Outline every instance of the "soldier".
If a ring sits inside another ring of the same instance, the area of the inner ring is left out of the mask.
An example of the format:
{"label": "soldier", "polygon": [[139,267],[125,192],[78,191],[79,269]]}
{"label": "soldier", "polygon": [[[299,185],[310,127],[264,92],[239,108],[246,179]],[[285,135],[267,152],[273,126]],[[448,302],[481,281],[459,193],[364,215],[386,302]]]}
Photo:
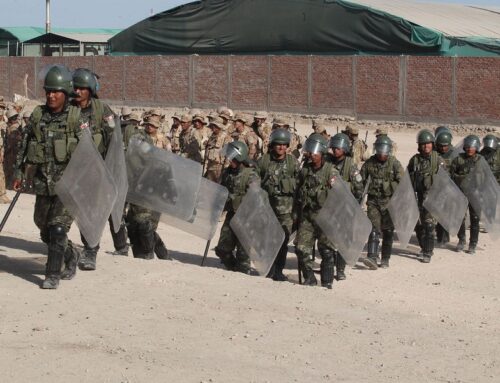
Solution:
{"label": "soldier", "polygon": [[[470,135],[464,138],[463,145],[464,153],[460,153],[459,156],[453,159],[450,166],[449,172],[452,179],[462,191],[463,189],[463,182],[469,173],[474,170],[477,163],[482,157],[479,153],[480,145],[480,139],[474,135]],[[479,214],[477,214],[469,202],[470,234],[468,253],[474,255],[478,241],[479,235],[479,223],[480,219]],[[458,237],[459,241],[456,248],[457,252],[463,251],[466,240],[466,236],[465,219],[464,219],[458,233]]]}
{"label": "soldier", "polygon": [[221,151],[224,146],[232,141],[231,137],[225,132],[225,127],[221,118],[216,116],[209,124],[209,128],[212,130],[212,134],[209,139],[206,146],[204,168],[204,177],[214,182],[220,183],[222,173],[225,163],[225,158]]}
{"label": "soldier", "polygon": [[233,141],[226,146],[224,151],[231,164],[223,171],[221,184],[228,189],[229,195],[224,209],[227,213],[223,225],[221,229],[219,241],[215,249],[216,254],[224,265],[228,270],[241,272],[246,274],[250,274],[250,258],[245,252],[236,236],[230,226],[230,222],[238,208],[251,183],[255,182],[259,182],[259,178],[254,168],[249,167],[248,146],[243,142],[237,141]]}
{"label": "soldier", "polygon": [[354,126],[347,126],[345,133],[349,136],[351,143],[350,151],[352,157],[355,164],[359,166],[370,157],[368,152],[366,143],[358,137],[359,133],[359,129]]}
{"label": "soldier", "polygon": [[[345,182],[349,184],[353,196],[359,201],[362,199],[363,191],[362,178],[358,169],[349,155],[349,137],[343,133],[339,133],[334,135],[329,142],[329,146],[332,150],[332,154],[328,156],[328,159],[337,170]],[[346,280],[345,269],[346,263],[339,252],[335,249],[335,255],[336,276],[337,280]]]}
{"label": "soldier", "polygon": [[4,135],[2,130],[2,134],[0,136],[0,204],[4,204],[12,202],[11,201],[7,196],[6,191],[6,186],[4,170],[3,171],[4,165],[3,163],[4,159]]}
{"label": "soldier", "polygon": [[18,119],[18,112],[14,109],[9,109],[7,112],[7,122],[4,143],[4,156],[3,160],[5,179],[6,185],[12,186],[14,174],[14,170],[18,148],[22,140],[22,130],[21,125]]}
{"label": "soldier", "polygon": [[[115,115],[108,105],[99,100],[97,92],[99,86],[96,74],[85,68],[78,68],[73,73],[73,83],[75,96],[71,104],[80,108],[80,127],[89,129],[95,144],[100,154],[104,158],[107,152],[115,124]],[[91,271],[96,269],[96,257],[100,246],[90,247],[85,238],[81,236],[84,247],[83,255],[79,261],[78,266],[81,270]],[[116,252],[122,254],[128,252],[128,246],[126,240],[126,230],[124,222],[116,234],[111,226],[111,232]]]}
{"label": "soldier", "polygon": [[240,113],[235,114],[233,121],[235,130],[232,136],[235,141],[244,142],[248,148],[248,155],[250,160],[256,161],[259,153],[258,142],[258,138],[256,134],[247,125],[248,121],[247,116]]}
{"label": "soldier", "polygon": [[322,135],[314,133],[308,137],[304,145],[304,153],[307,159],[298,177],[298,202],[300,206],[296,251],[300,268],[304,277],[304,284],[313,286],[318,284],[313,269],[312,251],[316,240],[318,241],[318,249],[322,259],[320,267],[321,286],[331,289],[334,276],[335,247],[328,239],[314,220],[326,200],[328,191],[339,174],[331,162],[325,160],[328,147],[328,142]]}
{"label": "soldier", "polygon": [[272,131],[270,138],[269,152],[263,155],[258,162],[257,171],[261,179],[261,187],[267,192],[270,204],[285,233],[285,238],[272,267],[268,275],[268,277],[276,281],[286,281],[287,277],[282,273],[285,267],[288,250],[288,244],[294,221],[296,221],[295,201],[296,193],[296,182],[300,168],[300,165],[295,157],[287,153],[287,149],[290,145],[291,135],[289,131],[285,129],[279,128]]}
{"label": "soldier", "polygon": [[437,152],[433,150],[434,148],[435,139],[431,131],[424,129],[417,134],[418,153],[413,156],[410,160],[407,167],[417,198],[418,205],[420,212],[420,217],[416,227],[416,232],[419,243],[422,250],[422,256],[421,261],[424,263],[429,263],[433,254],[434,246],[434,232],[436,221],[434,217],[423,207],[423,203],[432,185],[434,177],[438,171],[440,166],[444,166],[444,163]]}
{"label": "soldier", "polygon": [[192,120],[191,115],[185,114],[180,117],[181,127],[181,132],[179,138],[180,156],[191,159],[202,164],[203,158],[201,155],[201,141],[199,140],[195,130],[192,126]]}
{"label": "soldier", "polygon": [[158,119],[154,118],[150,118],[143,123],[144,129],[150,138],[153,145],[158,148],[167,150],[171,151],[171,147],[169,139],[159,132],[160,127],[160,123]]}
{"label": "soldier", "polygon": [[125,150],[126,149],[130,140],[133,135],[137,133],[137,131],[141,129],[140,127],[141,117],[138,112],[132,112],[124,123],[122,123],[122,133]]}
{"label": "soldier", "polygon": [[231,111],[227,108],[226,107],[222,107],[218,109],[219,113],[219,117],[222,118],[223,122],[226,127],[226,131],[231,137],[234,132],[235,129],[232,120],[232,115]]}
{"label": "soldier", "polygon": [[388,204],[402,178],[404,172],[401,163],[391,154],[392,148],[392,141],[385,135],[380,135],[376,140],[374,147],[375,154],[368,159],[363,165],[361,169],[361,174],[364,185],[368,185],[367,196],[367,213],[373,227],[368,240],[368,257],[363,259],[364,264],[371,269],[377,269],[378,266],[379,240],[382,235],[382,246],[380,267],[385,268],[389,267],[389,261],[392,253],[394,226],[388,208]]}
{"label": "soldier", "polygon": [[206,123],[205,118],[202,114],[199,113],[194,115],[192,121],[195,132],[197,139],[200,143],[200,149],[201,147],[200,153],[203,159],[205,159],[205,150],[208,140],[212,133],[210,129],[208,128]]}
{"label": "soldier", "polygon": [[180,153],[180,145],[179,140],[180,134],[182,130],[181,127],[180,117],[176,112],[172,117],[173,122],[172,123],[170,130],[169,136],[171,143],[171,149],[173,153],[178,154]]}
{"label": "soldier", "polygon": [[317,133],[323,135],[328,141],[331,138],[327,131],[326,127],[321,122],[313,120],[313,129],[314,133]]}
{"label": "soldier", "polygon": [[[46,94],[46,104],[35,108],[25,133],[16,162],[16,171],[13,187],[16,191],[21,188],[24,163],[33,164],[36,168],[34,183],[36,198],[34,216],[35,223],[40,230],[42,241],[48,245],[48,256],[46,266],[45,279],[40,287],[46,289],[57,289],[60,279],[71,279],[75,275],[79,254],[77,248],[68,240],[67,235],[74,218],[64,206],[54,191],[56,182],[60,179],[69,162],[72,151],[76,148],[81,132],[79,121],[80,108],[69,105],[69,95],[73,92],[72,77],[71,73],[65,66],[53,66],[47,73],[44,80],[44,87]],[[65,269],[60,273],[64,261]],[[66,145],[56,144],[63,141]]]}
{"label": "soldier", "polygon": [[210,122],[214,121],[214,119],[219,117],[219,115],[216,111],[212,111],[208,114],[207,119],[209,124]]}
{"label": "soldier", "polygon": [[272,130],[272,125],[267,122],[266,121],[268,117],[268,113],[264,111],[255,112],[254,118],[254,122],[252,123],[251,127],[254,132],[261,140],[259,157],[268,152],[269,142],[270,135]]}
{"label": "soldier", "polygon": [[24,111],[22,115],[22,119],[21,126],[23,130],[25,129],[28,123],[29,119],[31,115],[31,112],[29,111]]}
{"label": "soldier", "polygon": [[498,138],[491,134],[487,134],[483,139],[483,147],[480,153],[485,159],[489,165],[492,172],[496,179],[499,184],[500,182],[500,151],[498,151]]}
{"label": "soldier", "polygon": [[[381,136],[385,136],[384,135],[388,137],[388,128],[386,127],[378,127],[375,132],[376,139]],[[396,156],[397,152],[397,143],[391,139],[392,147],[392,151],[390,154],[394,156]]]}
{"label": "soldier", "polygon": [[128,107],[127,106],[123,106],[121,109],[121,120],[123,121],[127,121],[129,118],[132,112],[132,110]]}
{"label": "soldier", "polygon": [[[436,136],[436,151],[441,157],[443,161],[446,168],[449,169],[451,162],[451,157],[453,153],[452,138],[451,132],[447,129],[444,131],[437,128],[436,132],[440,131]],[[438,245],[444,247],[448,243],[450,239],[449,234],[439,222],[436,226],[436,237]]]}
{"label": "soldier", "polygon": [[[170,260],[171,258],[165,245],[158,233],[156,232],[161,214],[150,209],[130,203],[128,209],[125,221],[127,222],[127,230],[134,258],[139,258],[148,260],[153,259],[155,254],[159,259],[166,260]],[[158,123],[155,119],[145,123],[146,127],[144,130],[137,130],[132,138],[144,141],[154,146],[164,148],[155,143],[155,135],[158,134]]]}
{"label": "soldier", "polygon": [[281,118],[275,118],[273,122],[273,129],[282,128],[289,130],[291,134],[291,139],[290,144],[286,153],[294,155],[298,159],[300,156],[300,150],[303,145],[303,140],[301,136],[297,134],[296,130],[291,126],[289,122]]}

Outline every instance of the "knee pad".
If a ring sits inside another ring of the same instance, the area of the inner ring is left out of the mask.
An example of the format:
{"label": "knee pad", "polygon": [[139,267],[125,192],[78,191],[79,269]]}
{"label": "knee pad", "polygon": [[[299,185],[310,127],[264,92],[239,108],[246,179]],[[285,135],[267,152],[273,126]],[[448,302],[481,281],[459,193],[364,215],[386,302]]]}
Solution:
{"label": "knee pad", "polygon": [[53,242],[58,242],[58,241],[66,239],[66,232],[65,228],[59,225],[49,226],[49,231],[50,241]]}
{"label": "knee pad", "polygon": [[369,237],[369,241],[378,241],[379,239],[379,234],[377,230],[373,229],[372,230],[370,233]]}
{"label": "knee pad", "polygon": [[424,229],[426,234],[429,235],[433,235],[434,228],[435,226],[434,224],[430,222],[426,222],[424,225]]}

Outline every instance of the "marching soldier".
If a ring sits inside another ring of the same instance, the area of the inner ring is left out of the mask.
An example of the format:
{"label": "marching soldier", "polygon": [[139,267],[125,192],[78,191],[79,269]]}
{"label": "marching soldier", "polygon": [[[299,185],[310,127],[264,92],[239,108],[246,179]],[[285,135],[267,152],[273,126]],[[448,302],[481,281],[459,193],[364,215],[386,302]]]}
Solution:
{"label": "marching soldier", "polygon": [[206,148],[204,166],[205,172],[204,176],[213,182],[220,183],[223,169],[226,161],[225,157],[221,151],[224,146],[232,141],[232,139],[225,131],[225,125],[220,117],[216,117],[208,124],[212,131],[212,134],[208,140]]}
{"label": "marching soldier", "polygon": [[[376,139],[381,136],[387,136],[388,138],[388,134],[389,132],[387,127],[378,127],[375,132]],[[392,150],[391,155],[396,156],[397,152],[397,144],[395,141],[391,140],[392,146]]]}
{"label": "marching soldier", "polygon": [[[463,182],[469,173],[474,170],[477,163],[482,156],[479,154],[480,144],[480,139],[474,135],[470,135],[464,138],[463,145],[464,153],[460,153],[458,157],[454,158],[451,163],[449,171],[451,177],[460,189],[463,190]],[[468,253],[471,254],[475,254],[479,236],[479,226],[480,218],[478,212],[477,214],[469,202],[470,234]],[[458,237],[459,241],[456,248],[456,251],[461,251],[465,248],[466,236],[465,219],[464,219],[458,233]]]}
{"label": "marching soldier", "polygon": [[191,159],[202,164],[203,160],[201,153],[201,142],[198,137],[195,130],[192,126],[192,119],[190,115],[185,114],[180,117],[181,127],[181,132],[179,138],[180,156]]}
{"label": "marching soldier", "polygon": [[496,179],[499,184],[500,182],[500,151],[498,151],[498,138],[491,134],[487,134],[483,139],[483,147],[480,153],[485,159],[489,165],[492,172]]}
{"label": "marching soldier", "polygon": [[424,129],[417,134],[418,153],[413,156],[410,160],[407,167],[417,198],[418,205],[420,212],[420,217],[416,227],[416,232],[419,243],[422,250],[422,257],[421,262],[425,263],[429,263],[433,254],[434,246],[434,231],[436,223],[436,219],[423,207],[423,203],[432,185],[434,177],[437,173],[440,167],[445,165],[439,154],[434,149],[435,138],[431,131]]}
{"label": "marching soldier", "polygon": [[249,165],[248,148],[244,142],[238,141],[232,141],[225,148],[225,154],[230,164],[223,172],[221,184],[227,188],[229,192],[228,198],[224,209],[227,213],[220,234],[219,241],[215,249],[216,254],[224,265],[228,270],[241,272],[246,274],[250,274],[250,260],[230,226],[230,222],[237,210],[250,186],[254,182],[258,182],[259,178],[254,168],[247,166]]}
{"label": "marching soldier", "polygon": [[261,179],[261,187],[267,192],[270,204],[285,233],[285,238],[268,276],[276,281],[286,281],[287,277],[282,273],[285,267],[288,250],[288,244],[294,221],[296,220],[295,203],[297,178],[300,168],[298,161],[293,155],[287,154],[287,149],[290,144],[291,136],[290,131],[280,128],[272,131],[270,138],[269,150],[258,162],[257,171]]}
{"label": "marching soldier", "polygon": [[240,113],[236,113],[234,117],[234,131],[232,135],[233,139],[236,141],[244,142],[248,148],[248,155],[249,159],[255,161],[259,154],[258,142],[258,138],[254,131],[247,126],[248,121],[247,116]]}
{"label": "marching soldier", "polygon": [[367,213],[373,227],[368,240],[368,257],[363,259],[364,264],[371,269],[377,269],[378,265],[379,243],[380,236],[382,236],[382,246],[380,267],[385,268],[389,267],[389,261],[392,253],[394,226],[388,210],[388,204],[403,176],[403,169],[400,162],[391,154],[392,150],[392,141],[385,135],[381,135],[376,140],[374,147],[375,154],[370,157],[363,165],[361,169],[361,174],[364,185],[368,184],[367,201]]}
{"label": "marching soldier", "polygon": [[304,145],[304,154],[307,160],[298,176],[298,202],[300,206],[296,251],[300,268],[304,277],[304,284],[313,286],[318,284],[313,269],[312,251],[316,240],[318,241],[318,249],[322,259],[320,267],[321,286],[331,289],[334,276],[335,247],[328,239],[314,220],[326,200],[328,191],[339,174],[331,162],[326,161],[326,155],[328,147],[328,142],[322,135],[314,133],[307,138]]}
{"label": "marching soldier", "polygon": [[180,144],[179,140],[181,131],[182,131],[181,126],[180,117],[176,112],[172,117],[173,122],[170,129],[169,136],[171,143],[171,149],[173,153],[178,154],[180,153]]}
{"label": "marching soldier", "polygon": [[[329,143],[332,153],[328,158],[345,182],[349,184],[353,196],[359,201],[361,200],[363,193],[363,189],[362,178],[358,169],[349,155],[349,137],[341,132],[332,137]],[[335,249],[335,256],[336,276],[337,280],[346,280],[345,269],[346,263],[339,252]]]}
{"label": "marching soldier", "polygon": [[[452,134],[448,129],[444,130],[438,128],[436,132],[440,131],[436,136],[436,151],[441,157],[443,161],[446,168],[449,169],[451,164],[451,157],[453,153],[452,138]],[[437,223],[436,228],[436,234],[437,244],[440,246],[444,246],[448,243],[450,239],[449,234],[444,228],[441,224]]]}
{"label": "marching soldier", "polygon": [[343,132],[349,136],[351,142],[351,146],[350,150],[354,163],[359,166],[370,157],[368,152],[366,143],[358,137],[359,135],[359,129],[354,126],[347,126],[346,130]]}
{"label": "marching soldier", "polygon": [[272,125],[267,122],[268,114],[264,111],[255,112],[254,121],[251,127],[256,135],[260,138],[261,142],[259,157],[268,152],[269,142],[270,135],[272,130]]}
{"label": "marching soldier", "polygon": [[200,143],[200,153],[203,159],[205,159],[205,150],[208,140],[212,133],[210,129],[208,128],[206,123],[205,118],[202,114],[194,114],[192,121],[193,125],[197,139]]}

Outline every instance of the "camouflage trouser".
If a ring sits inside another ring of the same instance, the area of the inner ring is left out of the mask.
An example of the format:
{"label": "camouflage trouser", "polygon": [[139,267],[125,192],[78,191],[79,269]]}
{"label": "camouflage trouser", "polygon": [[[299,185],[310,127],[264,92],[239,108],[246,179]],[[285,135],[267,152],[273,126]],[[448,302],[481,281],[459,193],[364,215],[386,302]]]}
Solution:
{"label": "camouflage trouser", "polygon": [[221,179],[221,176],[223,168],[222,164],[218,165],[211,165],[207,170],[204,177],[213,182],[220,183]]}
{"label": "camouflage trouser", "polygon": [[66,233],[69,231],[74,218],[57,196],[36,195],[34,215],[34,221],[40,232],[42,241],[46,243],[50,242],[49,233],[50,226],[59,226],[63,227]]}
{"label": "camouflage trouser", "polygon": [[[469,204],[468,207],[469,211],[470,225],[470,238],[469,240],[472,245],[476,246],[478,242],[479,232],[480,227],[479,226],[480,220],[480,216],[476,213],[471,204]],[[457,235],[460,241],[465,242],[466,238],[466,218],[462,222],[461,226]]]}
{"label": "camouflage trouser", "polygon": [[[222,226],[218,243],[215,249],[216,254],[221,260],[224,265],[229,269],[243,272],[247,272],[250,270],[251,262],[249,256],[247,255],[238,239],[230,227],[230,222],[234,215],[234,212],[227,212],[226,217]],[[235,256],[232,252],[236,249]]]}
{"label": "camouflage trouser", "polygon": [[374,229],[380,234],[385,230],[394,229],[394,225],[390,216],[387,206],[388,201],[379,202],[381,201],[368,200],[367,205],[367,215],[370,220],[372,224]]}
{"label": "camouflage trouser", "polygon": [[289,240],[292,230],[293,223],[293,219],[291,214],[281,214],[283,215],[276,214],[276,216],[283,229],[285,233],[285,238],[283,243],[277,255],[270,272],[271,277],[275,272],[282,272],[286,264],[286,260],[288,252],[288,244]]}
{"label": "camouflage trouser", "polygon": [[4,162],[3,164],[5,179],[6,188],[10,190],[12,189],[12,184],[14,180],[14,169],[16,158],[16,153],[13,151],[9,151],[4,154]]}
{"label": "camouflage trouser", "polygon": [[434,232],[437,221],[427,209],[420,205],[418,210],[420,211],[419,220],[416,225],[415,230],[419,244],[422,249],[425,253],[431,253],[434,247]]}
{"label": "camouflage trouser", "polygon": [[298,258],[299,264],[303,270],[312,270],[313,266],[312,251],[316,240],[318,240],[318,249],[322,258],[322,262],[333,262],[333,258],[335,250],[334,246],[323,233],[321,229],[313,220],[311,215],[303,214],[303,215],[299,223],[299,227],[297,237],[296,253]]}
{"label": "camouflage trouser", "polygon": [[150,259],[154,257],[155,245],[159,238],[156,232],[161,214],[155,211],[130,203],[126,218],[128,235],[131,244],[134,257]]}

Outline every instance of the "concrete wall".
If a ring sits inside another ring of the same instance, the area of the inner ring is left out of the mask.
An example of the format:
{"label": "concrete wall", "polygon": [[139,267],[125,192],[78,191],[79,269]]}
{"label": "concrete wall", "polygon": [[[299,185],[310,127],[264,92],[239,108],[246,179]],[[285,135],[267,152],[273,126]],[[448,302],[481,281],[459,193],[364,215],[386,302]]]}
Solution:
{"label": "concrete wall", "polygon": [[72,68],[87,67],[99,74],[101,84],[100,97],[118,104],[202,107],[215,107],[225,104],[235,109],[260,109],[306,113],[346,114],[362,118],[443,122],[500,123],[500,58],[464,58],[409,56],[194,56],[68,57],[0,57],[0,94],[9,97],[14,93],[24,94],[26,74],[29,97],[43,97],[43,90],[36,76],[44,66],[51,63],[63,63]]}

